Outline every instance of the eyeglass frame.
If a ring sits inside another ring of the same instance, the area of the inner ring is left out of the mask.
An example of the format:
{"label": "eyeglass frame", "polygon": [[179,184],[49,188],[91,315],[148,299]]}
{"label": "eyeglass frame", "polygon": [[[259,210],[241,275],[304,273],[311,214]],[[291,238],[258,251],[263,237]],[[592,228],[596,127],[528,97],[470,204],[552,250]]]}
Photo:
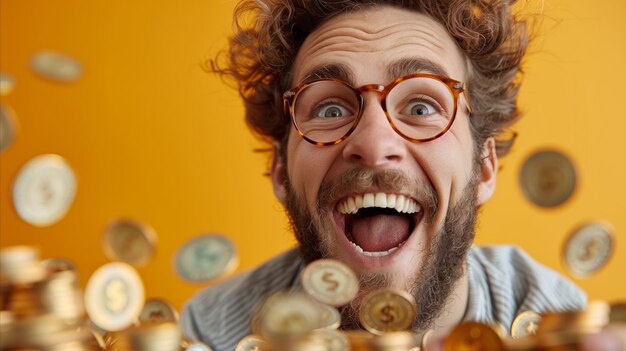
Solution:
{"label": "eyeglass frame", "polygon": [[[300,136],[309,143],[319,146],[329,146],[338,144],[349,137],[356,128],[360,121],[363,114],[364,99],[363,93],[371,91],[375,91],[380,93],[379,102],[393,130],[405,139],[414,143],[421,143],[435,140],[447,132],[451,127],[456,117],[458,107],[461,94],[462,93],[465,98],[469,112],[471,113],[472,109],[465,83],[453,79],[445,76],[427,73],[415,73],[395,78],[389,85],[368,84],[355,88],[350,84],[340,79],[334,78],[325,78],[307,82],[288,90],[283,93],[283,104],[284,112],[289,114],[293,125]],[[454,107],[450,121],[444,129],[433,137],[422,139],[418,139],[410,137],[401,132],[394,123],[387,109],[386,100],[389,93],[395,86],[406,80],[414,78],[428,78],[437,80],[443,83],[448,89],[453,97]],[[325,81],[336,82],[342,84],[354,91],[359,103],[357,116],[349,130],[340,138],[334,141],[328,142],[321,142],[308,138],[300,129],[296,121],[295,114],[295,102],[299,94],[308,87]]]}

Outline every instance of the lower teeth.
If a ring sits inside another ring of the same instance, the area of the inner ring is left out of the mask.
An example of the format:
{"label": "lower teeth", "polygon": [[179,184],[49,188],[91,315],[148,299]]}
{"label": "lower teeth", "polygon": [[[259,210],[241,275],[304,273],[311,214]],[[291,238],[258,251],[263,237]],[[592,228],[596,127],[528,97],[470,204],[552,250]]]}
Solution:
{"label": "lower teeth", "polygon": [[371,252],[365,251],[359,246],[353,242],[351,242],[352,246],[360,253],[366,256],[375,257],[386,256],[390,254],[399,248],[402,244],[402,243],[397,246],[386,251],[375,252]]}

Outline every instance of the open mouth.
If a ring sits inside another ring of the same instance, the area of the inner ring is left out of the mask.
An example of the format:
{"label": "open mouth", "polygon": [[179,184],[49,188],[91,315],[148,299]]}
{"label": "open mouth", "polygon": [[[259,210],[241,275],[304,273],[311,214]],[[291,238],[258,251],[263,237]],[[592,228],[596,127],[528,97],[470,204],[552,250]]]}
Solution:
{"label": "open mouth", "polygon": [[414,199],[401,195],[381,193],[366,193],[347,197],[337,204],[337,211],[344,216],[343,230],[347,238],[358,252],[366,256],[386,256],[394,252],[406,242],[415,228],[421,213],[421,206]]}

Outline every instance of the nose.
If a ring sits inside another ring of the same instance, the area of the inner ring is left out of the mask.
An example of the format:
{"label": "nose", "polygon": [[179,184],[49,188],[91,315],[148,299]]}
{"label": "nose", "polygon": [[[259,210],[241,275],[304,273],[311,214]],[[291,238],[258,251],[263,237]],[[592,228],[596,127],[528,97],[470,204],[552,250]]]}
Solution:
{"label": "nose", "polygon": [[374,168],[379,168],[396,163],[403,160],[407,154],[406,141],[391,127],[375,93],[373,92],[370,97],[366,99],[361,119],[352,134],[344,141],[345,145],[343,152],[344,159],[352,163],[357,163],[363,166]]}

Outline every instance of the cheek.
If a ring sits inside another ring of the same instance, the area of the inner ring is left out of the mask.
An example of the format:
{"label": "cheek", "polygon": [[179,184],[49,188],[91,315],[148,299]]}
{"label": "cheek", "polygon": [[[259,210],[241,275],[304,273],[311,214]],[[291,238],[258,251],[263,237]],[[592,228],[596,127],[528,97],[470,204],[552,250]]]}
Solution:
{"label": "cheek", "polygon": [[328,147],[318,147],[307,142],[298,137],[299,140],[290,139],[288,147],[288,173],[290,181],[294,191],[302,198],[306,200],[308,205],[312,206],[317,196],[320,185],[328,171],[332,165],[332,156]]}

